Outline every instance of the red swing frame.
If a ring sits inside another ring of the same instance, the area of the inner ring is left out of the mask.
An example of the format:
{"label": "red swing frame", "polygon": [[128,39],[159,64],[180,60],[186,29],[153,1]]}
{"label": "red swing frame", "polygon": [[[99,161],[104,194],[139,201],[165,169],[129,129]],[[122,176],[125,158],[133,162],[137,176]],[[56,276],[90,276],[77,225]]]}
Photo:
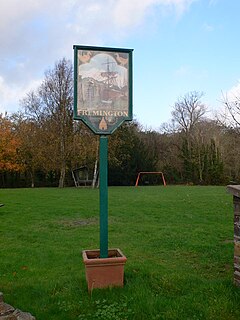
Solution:
{"label": "red swing frame", "polygon": [[163,185],[166,186],[166,183],[163,172],[139,172],[136,180],[135,186],[137,187],[139,182],[140,176],[144,174],[160,174],[162,178],[163,181]]}

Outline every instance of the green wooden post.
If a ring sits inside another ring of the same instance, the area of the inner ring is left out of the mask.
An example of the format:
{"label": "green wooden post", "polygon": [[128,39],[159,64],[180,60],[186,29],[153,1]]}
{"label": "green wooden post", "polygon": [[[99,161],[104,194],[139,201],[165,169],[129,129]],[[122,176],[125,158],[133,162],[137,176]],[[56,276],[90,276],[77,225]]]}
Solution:
{"label": "green wooden post", "polygon": [[101,135],[100,138],[100,258],[107,258],[108,256],[108,137],[105,135]]}

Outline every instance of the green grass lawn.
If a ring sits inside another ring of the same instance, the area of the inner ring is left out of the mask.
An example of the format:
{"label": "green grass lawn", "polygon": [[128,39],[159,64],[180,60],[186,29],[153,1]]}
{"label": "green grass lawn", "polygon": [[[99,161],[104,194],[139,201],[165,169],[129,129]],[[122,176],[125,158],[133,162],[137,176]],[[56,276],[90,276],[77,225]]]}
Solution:
{"label": "green grass lawn", "polygon": [[99,247],[99,203],[98,190],[82,188],[52,189],[0,189],[0,201],[6,205],[0,208],[0,290],[4,293],[5,301],[15,307],[32,313],[39,320],[52,320],[101,319],[105,320],[144,319],[180,319],[184,320],[203,319],[240,319],[240,289],[233,286],[233,213],[232,196],[226,193],[226,187],[200,187],[169,186],[165,187],[117,187],[109,188],[109,247],[119,247],[128,258],[125,268],[125,287],[121,288],[94,290],[90,296],[87,291],[87,287],[81,253],[82,249],[95,249]]}

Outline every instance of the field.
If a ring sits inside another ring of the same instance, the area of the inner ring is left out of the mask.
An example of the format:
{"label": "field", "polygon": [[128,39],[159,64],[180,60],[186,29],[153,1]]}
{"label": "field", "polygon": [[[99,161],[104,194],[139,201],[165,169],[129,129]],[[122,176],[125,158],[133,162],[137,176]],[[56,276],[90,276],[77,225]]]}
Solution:
{"label": "field", "polygon": [[6,205],[0,208],[0,289],[4,294],[4,300],[15,307],[32,313],[39,320],[52,320],[101,319],[105,320],[144,319],[176,319],[189,320],[198,319],[235,320],[240,319],[240,289],[233,286],[233,215],[232,196],[226,193],[226,187],[160,186],[162,187],[109,187],[109,247],[119,247],[128,258],[125,268],[125,287],[116,289],[93,290],[92,294],[88,294],[81,254],[82,249],[94,249],[99,247],[99,203],[98,190],[84,188],[50,189],[0,189],[0,201]]}

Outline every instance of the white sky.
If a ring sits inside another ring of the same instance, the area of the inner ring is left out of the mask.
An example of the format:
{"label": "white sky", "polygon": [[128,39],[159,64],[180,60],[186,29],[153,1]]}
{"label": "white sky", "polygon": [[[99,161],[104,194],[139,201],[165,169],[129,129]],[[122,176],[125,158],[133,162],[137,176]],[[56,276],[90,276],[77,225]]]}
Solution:
{"label": "white sky", "polygon": [[204,101],[212,109],[218,108],[222,93],[234,90],[239,86],[240,71],[238,65],[240,20],[238,16],[240,11],[240,1],[211,0],[56,0],[0,0],[0,112],[13,112],[19,110],[19,100],[28,92],[39,85],[44,76],[44,72],[49,68],[53,68],[56,61],[65,57],[73,60],[73,44],[84,45],[129,48],[134,48],[134,107],[133,112],[138,121],[145,126],[157,129],[162,123],[168,121],[171,116],[171,107],[178,98],[188,92],[193,90],[205,92]]}

